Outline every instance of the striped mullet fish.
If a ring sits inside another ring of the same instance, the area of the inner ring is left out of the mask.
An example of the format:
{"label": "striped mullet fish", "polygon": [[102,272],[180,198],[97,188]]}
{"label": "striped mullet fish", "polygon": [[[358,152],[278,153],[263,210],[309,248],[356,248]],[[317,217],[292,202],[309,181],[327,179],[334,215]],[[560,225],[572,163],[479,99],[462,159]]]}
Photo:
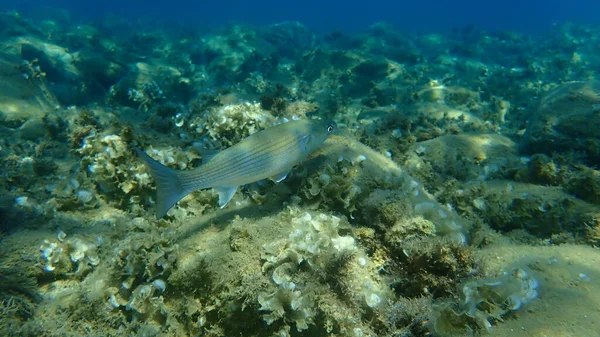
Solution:
{"label": "striped mullet fish", "polygon": [[219,195],[219,206],[223,209],[231,199],[239,186],[269,178],[276,182],[284,180],[291,169],[320,147],[337,126],[331,121],[324,121],[303,119],[282,124],[255,133],[223,151],[203,158],[204,163],[195,169],[187,170],[176,170],[161,164],[153,159],[140,149],[135,149],[139,157],[143,159],[155,181],[157,193],[156,198],[157,218],[162,218],[177,202],[190,193],[196,190],[208,188],[213,188],[217,190]]}

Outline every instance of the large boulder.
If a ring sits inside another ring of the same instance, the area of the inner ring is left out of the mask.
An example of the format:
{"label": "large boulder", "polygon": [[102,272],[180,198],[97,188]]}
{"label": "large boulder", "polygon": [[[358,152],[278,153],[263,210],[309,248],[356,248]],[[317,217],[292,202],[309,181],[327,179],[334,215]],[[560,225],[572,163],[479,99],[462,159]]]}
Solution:
{"label": "large boulder", "polygon": [[544,153],[548,154],[574,151],[583,153],[587,162],[600,166],[600,82],[595,81],[587,82],[571,82],[563,84],[552,90],[543,98],[537,111],[531,118],[524,137],[523,150],[529,153]]}

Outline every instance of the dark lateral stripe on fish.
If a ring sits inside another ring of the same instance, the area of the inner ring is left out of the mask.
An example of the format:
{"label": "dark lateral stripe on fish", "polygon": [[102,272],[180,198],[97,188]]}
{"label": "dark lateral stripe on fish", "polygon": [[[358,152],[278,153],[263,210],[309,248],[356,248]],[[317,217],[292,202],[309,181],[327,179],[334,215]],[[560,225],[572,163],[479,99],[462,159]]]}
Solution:
{"label": "dark lateral stripe on fish", "polygon": [[293,166],[297,164],[322,145],[325,140],[334,129],[335,123],[331,122],[303,119],[282,124],[260,131],[246,138],[237,144],[219,153],[202,165],[194,169],[182,171],[169,168],[156,161],[139,149],[135,149],[138,154],[145,162],[156,183],[156,196],[157,218],[163,217],[172,206],[185,196],[195,190],[212,187],[218,189],[220,206],[226,205],[239,185],[243,185],[270,177],[276,177],[279,182]]}
{"label": "dark lateral stripe on fish", "polygon": [[[277,142],[271,142],[251,152],[250,151],[246,157],[237,157],[233,159],[233,162],[230,162],[229,165],[223,165],[214,170],[206,172],[206,180],[221,180],[229,178],[232,176],[246,173],[255,166],[261,167],[264,162],[265,158],[261,158],[261,157],[282,146],[282,144]],[[291,138],[285,145],[293,142],[295,138],[291,137]],[[244,167],[243,160],[248,160]]]}
{"label": "dark lateral stripe on fish", "polygon": [[[219,180],[223,180],[233,177],[231,176],[253,173],[258,169],[262,169],[267,160],[264,156],[269,155],[271,158],[285,150],[289,150],[294,145],[300,144],[298,142],[294,142],[294,138],[290,137],[291,138],[288,142],[283,144],[275,142],[268,147],[257,151],[253,151],[251,156],[247,156],[248,158],[237,158],[238,162],[232,165],[235,169],[223,170],[220,171],[225,171],[224,175],[218,177]],[[242,160],[248,160],[245,164]]]}

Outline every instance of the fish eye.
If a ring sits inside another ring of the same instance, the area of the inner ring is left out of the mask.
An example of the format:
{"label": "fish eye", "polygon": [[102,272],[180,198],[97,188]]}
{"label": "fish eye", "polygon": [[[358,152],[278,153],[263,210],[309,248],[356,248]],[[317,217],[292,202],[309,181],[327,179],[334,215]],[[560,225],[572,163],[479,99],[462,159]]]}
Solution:
{"label": "fish eye", "polygon": [[334,129],[333,125],[328,125],[327,128],[327,132],[330,133],[334,130]]}

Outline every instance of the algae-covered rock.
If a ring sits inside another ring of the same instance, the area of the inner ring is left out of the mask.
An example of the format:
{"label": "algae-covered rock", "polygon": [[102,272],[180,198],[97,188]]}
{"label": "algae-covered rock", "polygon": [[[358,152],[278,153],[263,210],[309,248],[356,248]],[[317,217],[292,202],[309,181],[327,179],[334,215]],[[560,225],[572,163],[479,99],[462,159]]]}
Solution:
{"label": "algae-covered rock", "polygon": [[70,238],[62,231],[57,234],[57,240],[44,240],[44,242],[40,247],[43,263],[43,269],[47,272],[51,273],[58,277],[72,276],[79,277],[83,277],[100,263],[100,259],[97,252],[97,248],[102,244],[103,240],[100,236],[97,238],[96,242],[92,242],[88,239],[78,238],[79,237]]}
{"label": "algae-covered rock", "polygon": [[314,208],[325,207],[343,213],[348,214],[351,218],[356,210],[357,202],[360,199],[362,191],[360,185],[367,186],[367,180],[360,172],[359,161],[351,161],[347,159],[342,159],[334,166],[328,166],[313,173],[304,180],[300,188],[300,192],[302,196],[310,206]]}
{"label": "algae-covered rock", "polygon": [[52,111],[57,105],[57,100],[45,83],[43,72],[35,62],[24,61],[12,55],[7,55],[3,53],[0,57],[0,123],[9,127],[21,125],[29,119],[33,118],[41,119],[48,111]]}
{"label": "algae-covered rock", "polygon": [[0,308],[0,331],[10,331],[13,326],[22,326],[27,320],[31,318],[35,311],[37,305],[40,301],[41,297],[38,292],[36,281],[32,278],[27,276],[24,271],[17,268],[12,269],[4,267],[0,271],[0,300],[3,305]]}
{"label": "algae-covered rock", "polygon": [[394,279],[393,286],[398,295],[411,298],[419,296],[432,296],[437,299],[454,293],[457,287],[463,279],[479,275],[480,264],[477,260],[473,248],[447,238],[421,234],[417,237],[406,237],[402,240],[398,240],[401,234],[393,230],[386,237],[391,256],[393,260],[391,269],[393,274],[401,276]]}
{"label": "algae-covered rock", "polygon": [[[318,213],[314,216],[309,213],[302,214],[293,208],[285,216],[291,216],[292,231],[287,237],[264,245],[264,259],[263,270],[271,274],[272,280],[278,286],[276,291],[259,295],[262,310],[268,313],[263,316],[268,325],[281,318],[289,322],[294,322],[298,331],[307,329],[309,324],[320,325],[315,319],[317,313],[333,314],[333,312],[326,312],[316,304],[326,298],[332,302],[350,300],[359,308],[368,308],[379,311],[387,307],[386,300],[390,293],[378,273],[372,260],[356,242],[352,236],[339,234],[343,229],[342,225],[347,226],[339,217]],[[355,328],[366,329],[351,320],[334,316],[335,325],[342,329],[349,325]],[[332,298],[324,291],[323,285],[329,285],[346,290]],[[358,316],[361,311],[352,313],[352,316]],[[330,309],[340,311],[340,307]]]}
{"label": "algae-covered rock", "polygon": [[417,143],[412,148],[405,163],[406,168],[417,177],[423,177],[425,181],[430,182],[435,186],[437,181],[451,177],[461,181],[484,180],[500,176],[509,168],[519,162],[516,152],[515,143],[508,138],[497,134],[479,134],[448,135]]}
{"label": "algae-covered rock", "polygon": [[202,111],[202,115],[193,117],[186,126],[192,132],[201,137],[198,142],[200,146],[209,149],[222,148],[226,148],[235,144],[252,134],[273,125],[279,124],[285,120],[274,117],[269,111],[262,109],[260,103],[248,102],[226,105],[207,111]]}
{"label": "algae-covered rock", "polygon": [[[600,275],[598,268],[600,257],[597,249],[578,245],[533,246],[512,244],[504,242],[479,250],[478,255],[485,263],[484,271],[490,275],[495,275],[506,282],[504,286],[508,286],[524,274],[510,274],[516,269],[526,271],[527,275],[537,281],[537,298],[525,304],[516,311],[511,309],[511,304],[518,303],[510,300],[500,304],[506,314],[503,319],[491,324],[490,335],[497,336],[525,336],[529,334],[547,334],[550,327],[555,335],[594,335],[589,331],[595,331],[595,321],[589,314],[598,303],[600,288],[593,280],[597,279]],[[514,293],[523,299],[522,294],[528,294],[521,291]],[[534,287],[524,287],[520,290],[532,290]],[[485,310],[486,306],[482,304],[478,307]],[[490,290],[499,289],[493,286]],[[490,295],[498,292],[494,291]]]}
{"label": "algae-covered rock", "polygon": [[[356,202],[365,206],[361,211],[361,217],[377,227],[379,221],[379,216],[372,216],[379,211],[382,205],[385,210],[385,204],[389,202],[393,204],[392,208],[397,206],[411,208],[410,215],[421,216],[435,224],[437,234],[451,237],[458,242],[466,242],[465,226],[469,223],[459,217],[457,213],[450,207],[441,204],[430,194],[424,188],[422,183],[415,179],[405,170],[387,156],[378,152],[350,137],[331,136],[325,143],[324,147],[317,155],[325,163],[332,165],[341,158],[349,158],[351,162],[356,161],[359,165],[356,170],[359,183],[357,185],[361,190],[362,194],[357,194]],[[395,189],[403,201],[397,204],[393,201],[384,201],[390,194],[385,192],[390,189]],[[360,200],[370,195],[371,203]],[[404,215],[396,213],[397,220],[401,220]],[[394,218],[393,214],[390,218]]]}
{"label": "algae-covered rock", "polygon": [[560,188],[497,180],[488,182],[481,186],[472,186],[464,190],[455,197],[457,207],[477,214],[494,229],[504,232],[523,230],[538,237],[548,239],[554,235],[570,233],[577,235],[582,234],[586,227],[586,222],[590,220],[597,207],[584,201],[577,199],[561,190]]}
{"label": "algae-covered rock", "polygon": [[588,82],[570,82],[560,85],[547,93],[541,101],[537,111],[530,119],[522,144],[525,151],[532,153],[545,153],[579,151],[584,152],[588,163],[597,163],[600,158],[600,128],[591,126],[600,125],[600,82],[596,81]]}
{"label": "algae-covered rock", "polygon": [[276,48],[277,57],[288,58],[292,59],[297,57],[306,50],[311,48],[315,40],[315,35],[302,24],[298,22],[283,22],[266,27],[262,33],[262,38],[271,44]]}
{"label": "algae-covered rock", "polygon": [[35,60],[37,64],[44,73],[48,80],[53,82],[68,81],[74,80],[80,75],[74,64],[74,57],[66,48],[56,45],[36,40],[28,40],[24,39],[20,41],[21,49],[21,59],[31,62]]}
{"label": "algae-covered rock", "polygon": [[469,333],[476,331],[488,331],[498,321],[502,321],[505,316],[512,311],[518,310],[538,297],[539,281],[528,272],[520,268],[516,268],[510,271],[504,272],[501,276],[494,279],[481,279],[466,282],[461,288],[459,301],[440,301],[433,306],[432,323],[433,329],[439,336],[452,336]]}
{"label": "algae-covered rock", "polygon": [[108,95],[109,101],[114,103],[135,108],[142,111],[147,111],[152,108],[155,104],[165,100],[165,93],[162,88],[161,83],[157,82],[157,79],[161,79],[161,73],[171,72],[170,76],[177,76],[177,71],[170,68],[160,68],[153,64],[138,62],[130,73],[115,84],[111,86]]}

